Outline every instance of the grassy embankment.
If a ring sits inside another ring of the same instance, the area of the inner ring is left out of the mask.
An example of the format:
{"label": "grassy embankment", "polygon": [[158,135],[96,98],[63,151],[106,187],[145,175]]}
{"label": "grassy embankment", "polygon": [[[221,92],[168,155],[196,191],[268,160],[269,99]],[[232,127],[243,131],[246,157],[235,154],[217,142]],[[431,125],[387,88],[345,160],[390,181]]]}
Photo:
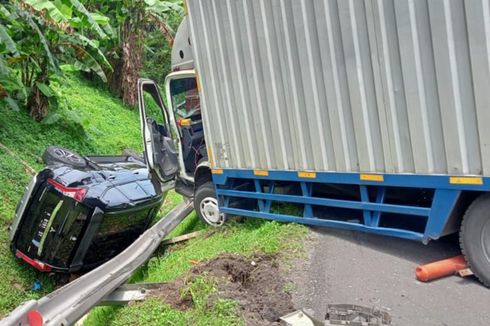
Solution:
{"label": "grassy embankment", "polygon": [[[29,179],[29,171],[20,162],[19,157],[36,170],[42,168],[41,154],[48,145],[60,145],[74,150],[82,154],[117,154],[126,148],[141,149],[138,111],[126,107],[108,93],[76,77],[70,77],[62,90],[70,104],[82,117],[90,119],[90,124],[85,133],[69,123],[61,121],[55,124],[46,125],[33,122],[24,112],[14,112],[0,106],[0,142],[15,153],[15,158],[0,148],[0,290],[3,294],[0,298],[0,318],[24,300],[41,297],[55,288],[53,279],[36,271],[13,257],[8,247],[8,226],[14,213],[15,207]],[[151,260],[132,277],[131,282],[161,282],[170,281],[189,270],[195,262],[208,260],[222,253],[228,252],[249,255],[256,253],[277,253],[283,251],[294,251],[299,248],[301,238],[306,232],[305,228],[297,225],[251,220],[247,220],[243,223],[233,223],[205,238],[197,238],[167,249],[160,248]],[[127,307],[102,307],[94,309],[84,325],[152,325],[221,324],[239,323],[240,319],[237,315],[235,302],[228,300],[220,300],[212,307],[206,306],[206,298],[217,289],[212,281],[204,279],[191,285],[188,290],[192,293],[194,304],[192,308],[185,311],[175,310],[158,299],[153,299]],[[173,232],[172,236],[206,228],[193,213]],[[169,210],[182,200],[179,195],[172,193],[166,198],[165,211]],[[30,290],[36,278],[42,282],[43,288],[38,293]]]}

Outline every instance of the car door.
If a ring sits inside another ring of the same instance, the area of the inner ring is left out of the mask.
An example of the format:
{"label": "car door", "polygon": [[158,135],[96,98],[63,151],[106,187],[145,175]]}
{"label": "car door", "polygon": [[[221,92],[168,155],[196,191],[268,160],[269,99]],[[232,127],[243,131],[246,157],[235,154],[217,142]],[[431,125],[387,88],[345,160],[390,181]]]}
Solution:
{"label": "car door", "polygon": [[144,156],[150,171],[155,174],[161,182],[167,182],[175,178],[179,171],[179,166],[178,157],[174,141],[172,137],[171,127],[168,112],[163,102],[157,84],[151,80],[145,79],[138,79],[138,103],[140,115],[140,120],[144,146]]}

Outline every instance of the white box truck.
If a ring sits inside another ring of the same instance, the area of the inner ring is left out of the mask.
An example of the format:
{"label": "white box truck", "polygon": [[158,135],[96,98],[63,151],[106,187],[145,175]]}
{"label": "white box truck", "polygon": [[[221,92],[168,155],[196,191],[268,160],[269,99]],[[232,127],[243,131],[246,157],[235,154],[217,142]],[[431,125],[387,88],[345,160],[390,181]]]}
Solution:
{"label": "white box truck", "polygon": [[[140,80],[140,105],[147,160],[161,182],[176,182],[176,191],[194,198],[197,214],[209,224],[219,226],[226,220],[226,214],[356,230],[426,242],[459,231],[463,252],[473,272],[486,286],[490,284],[490,2],[482,0],[187,0],[185,18],[177,33],[172,55],[172,73],[165,79],[166,107],[153,81]],[[161,107],[161,124],[150,115],[144,92],[150,94]],[[285,202],[298,208],[284,213],[277,206]]]}

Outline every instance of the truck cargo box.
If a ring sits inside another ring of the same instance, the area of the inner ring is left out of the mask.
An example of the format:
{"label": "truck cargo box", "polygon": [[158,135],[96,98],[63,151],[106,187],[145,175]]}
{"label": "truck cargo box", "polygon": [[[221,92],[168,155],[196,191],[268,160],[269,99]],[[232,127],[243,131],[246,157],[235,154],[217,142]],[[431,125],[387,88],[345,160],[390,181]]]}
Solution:
{"label": "truck cargo box", "polygon": [[189,24],[196,69],[200,77],[202,107],[207,143],[216,167],[239,169],[257,169],[469,175],[490,176],[490,3],[484,0],[360,1],[356,0],[300,1],[255,1],[188,0]]}

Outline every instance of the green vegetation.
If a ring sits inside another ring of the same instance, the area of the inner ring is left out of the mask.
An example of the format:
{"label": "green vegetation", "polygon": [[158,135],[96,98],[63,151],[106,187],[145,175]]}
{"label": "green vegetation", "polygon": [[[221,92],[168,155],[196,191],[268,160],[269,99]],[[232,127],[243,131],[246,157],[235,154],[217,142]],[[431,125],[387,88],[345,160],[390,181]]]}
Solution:
{"label": "green vegetation", "polygon": [[107,81],[106,75],[102,67],[110,70],[111,66],[104,54],[99,47],[98,39],[107,39],[107,34],[102,29],[108,26],[106,17],[89,12],[85,6],[77,0],[50,1],[46,0],[13,0],[0,4],[0,92],[0,101],[18,111],[20,106],[27,106],[32,117],[39,121],[47,116],[49,107],[61,106],[65,104],[57,93],[51,88],[50,83],[58,79],[63,73],[60,67],[60,63],[69,63],[74,70],[92,72],[105,82]]}
{"label": "green vegetation", "polygon": [[183,311],[174,309],[169,305],[156,298],[150,298],[141,303],[132,305],[124,308],[97,308],[95,313],[89,316],[83,325],[112,325],[116,326],[131,325],[200,325],[205,326],[209,325],[224,326],[241,324],[238,314],[238,307],[237,302],[229,299],[217,299],[210,307],[208,297],[217,291],[217,280],[211,279],[205,276],[196,277],[181,291],[181,295],[192,298],[193,308]]}
{"label": "green vegetation", "polygon": [[[137,102],[137,79],[142,76],[151,76],[160,81],[164,79],[163,73],[168,71],[173,37],[183,15],[182,0],[167,1],[159,0],[125,0],[121,1],[105,0],[12,0],[0,2],[0,103],[16,111],[27,109],[36,121],[46,120],[51,121],[59,119],[59,115],[52,116],[51,111],[55,108],[68,109],[70,103],[52,86],[64,76],[63,65],[71,71],[85,72],[85,78],[94,79],[106,86],[126,103],[135,106]],[[64,115],[65,120],[79,121],[78,116]]]}
{"label": "green vegetation", "polygon": [[[170,63],[171,61],[172,42],[162,42],[162,33],[159,28],[148,28],[148,32],[145,36],[145,46],[144,51],[143,66],[141,71],[141,75],[152,80],[156,81],[159,85],[163,85],[165,78],[171,71]],[[174,36],[182,20],[182,12],[175,9],[168,13],[164,20],[167,28]],[[171,1],[179,5],[182,5],[182,1]]]}
{"label": "green vegetation", "polygon": [[[43,167],[41,156],[46,147],[53,145],[63,146],[82,154],[120,154],[126,147],[140,153],[142,148],[138,111],[124,104],[136,105],[136,86],[138,77],[143,76],[162,82],[170,68],[171,43],[183,16],[182,0],[122,0],[12,0],[0,4],[0,122],[0,267],[0,318],[25,300],[38,298],[52,291],[57,286],[55,277],[40,273],[14,257],[9,248],[8,227],[14,215],[15,208],[32,174]],[[160,248],[150,260],[131,277],[131,282],[160,282],[171,281],[189,271],[195,263],[209,260],[223,253],[235,253],[247,256],[257,253],[270,253],[293,252],[299,248],[299,240],[306,231],[305,227],[249,219],[242,223],[232,222],[222,229],[214,230],[203,224],[194,212],[168,236],[171,237],[197,230],[207,230],[207,235],[167,248]],[[208,297],[217,291],[216,281],[205,274],[186,283],[181,295],[192,298],[192,307],[184,311],[177,310],[157,298],[126,307],[96,308],[86,321],[87,325],[227,325],[241,323],[236,301],[217,298],[210,304]],[[181,201],[182,197],[171,191],[167,197],[161,212],[161,217]],[[35,292],[31,287],[38,279],[43,287]],[[149,111],[156,112],[156,106],[150,106]]]}
{"label": "green vegetation", "polygon": [[[15,258],[9,250],[8,227],[14,214],[15,208],[30,178],[29,168],[20,163],[20,158],[34,169],[39,170],[43,165],[40,157],[48,145],[59,145],[72,149],[82,154],[119,154],[125,148],[141,150],[141,141],[138,112],[123,105],[121,100],[115,99],[106,91],[94,88],[90,83],[71,74],[62,85],[56,86],[73,108],[71,114],[77,114],[91,122],[86,132],[78,125],[62,118],[55,123],[49,124],[38,123],[31,119],[26,112],[15,112],[0,104],[0,142],[14,153],[15,157],[8,154],[4,149],[0,148],[0,267],[0,293],[0,317],[26,299],[39,297],[53,290],[55,285],[52,278],[37,272]],[[32,292],[30,288],[37,278],[44,284],[41,292]],[[67,114],[59,109],[60,113]]]}
{"label": "green vegetation", "polygon": [[[299,244],[293,240],[297,240],[303,233],[305,228],[292,224],[283,224],[276,222],[265,222],[253,219],[246,219],[244,223],[231,222],[225,227],[216,231],[214,235],[208,238],[202,237],[193,239],[181,246],[176,246],[168,253],[160,252],[150,260],[147,266],[147,270],[141,273],[145,276],[139,281],[152,282],[160,282],[169,281],[191,268],[194,262],[205,261],[224,253],[234,253],[249,256],[257,252],[271,254],[286,251],[297,251]],[[180,227],[186,232],[202,229],[202,224],[193,213]]]}
{"label": "green vegetation", "polygon": [[123,149],[130,148],[138,152],[142,152],[142,143],[138,111],[131,107],[123,105],[121,101],[111,96],[106,89],[94,88],[92,84],[84,79],[75,78],[67,78],[63,86],[57,86],[69,100],[71,106],[81,120],[88,120],[87,128],[87,142],[90,144],[92,153],[103,154],[120,154]]}

